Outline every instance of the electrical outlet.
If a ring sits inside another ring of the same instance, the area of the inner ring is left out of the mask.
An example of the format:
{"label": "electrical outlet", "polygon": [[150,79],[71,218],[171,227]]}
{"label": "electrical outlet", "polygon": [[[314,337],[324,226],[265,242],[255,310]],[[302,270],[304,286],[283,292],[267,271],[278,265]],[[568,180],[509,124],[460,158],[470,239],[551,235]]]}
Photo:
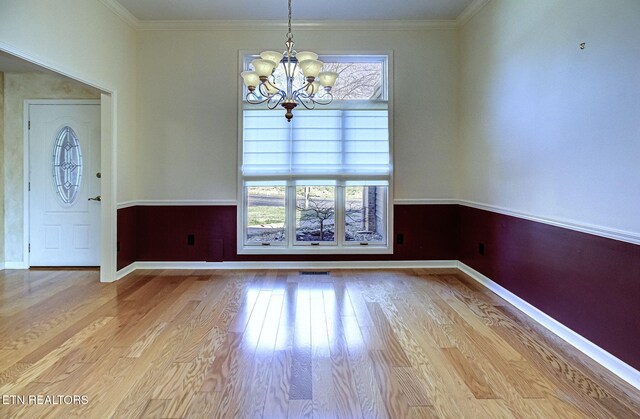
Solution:
{"label": "electrical outlet", "polygon": [[195,238],[193,234],[189,234],[187,238],[187,245],[192,246],[195,244]]}
{"label": "electrical outlet", "polygon": [[404,244],[404,234],[400,233],[398,233],[396,237],[396,243],[400,245]]}
{"label": "electrical outlet", "polygon": [[484,255],[485,253],[485,247],[484,243],[478,243],[478,251],[480,255]]}

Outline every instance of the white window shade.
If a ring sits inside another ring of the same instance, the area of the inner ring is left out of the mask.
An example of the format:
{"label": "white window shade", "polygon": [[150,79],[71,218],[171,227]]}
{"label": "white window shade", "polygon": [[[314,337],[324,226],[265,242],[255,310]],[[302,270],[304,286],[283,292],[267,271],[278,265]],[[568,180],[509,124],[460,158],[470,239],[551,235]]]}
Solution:
{"label": "white window shade", "polygon": [[390,174],[388,119],[388,110],[316,110],[310,111],[297,110],[292,122],[287,122],[280,113],[268,110],[244,110],[243,155],[242,173],[247,177],[302,176],[310,175],[357,176],[384,176]]}

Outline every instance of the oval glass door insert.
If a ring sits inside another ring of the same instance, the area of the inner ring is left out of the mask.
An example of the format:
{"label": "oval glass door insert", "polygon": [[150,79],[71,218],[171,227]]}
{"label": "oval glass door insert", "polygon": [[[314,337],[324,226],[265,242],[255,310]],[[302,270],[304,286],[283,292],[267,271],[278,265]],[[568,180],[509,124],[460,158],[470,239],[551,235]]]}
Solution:
{"label": "oval glass door insert", "polygon": [[60,130],[55,139],[52,162],[53,181],[57,196],[64,205],[73,205],[77,199],[81,182],[83,163],[79,140],[73,128],[66,126]]}

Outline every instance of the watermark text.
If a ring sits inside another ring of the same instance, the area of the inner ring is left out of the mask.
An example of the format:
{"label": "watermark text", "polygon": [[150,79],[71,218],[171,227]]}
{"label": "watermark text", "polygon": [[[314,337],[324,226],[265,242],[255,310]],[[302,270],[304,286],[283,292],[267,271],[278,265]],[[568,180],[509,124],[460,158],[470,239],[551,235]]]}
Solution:
{"label": "watermark text", "polygon": [[2,394],[0,404],[5,405],[85,405],[89,403],[89,399],[87,395],[57,395],[31,394],[27,395],[9,394]]}

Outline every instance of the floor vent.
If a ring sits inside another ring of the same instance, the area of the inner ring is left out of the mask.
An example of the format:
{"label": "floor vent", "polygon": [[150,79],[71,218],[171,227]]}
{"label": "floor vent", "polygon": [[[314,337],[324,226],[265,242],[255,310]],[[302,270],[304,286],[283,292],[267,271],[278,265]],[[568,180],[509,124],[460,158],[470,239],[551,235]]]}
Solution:
{"label": "floor vent", "polygon": [[303,276],[307,275],[311,275],[318,276],[318,275],[323,276],[329,276],[331,272],[327,271],[300,271],[299,274]]}

